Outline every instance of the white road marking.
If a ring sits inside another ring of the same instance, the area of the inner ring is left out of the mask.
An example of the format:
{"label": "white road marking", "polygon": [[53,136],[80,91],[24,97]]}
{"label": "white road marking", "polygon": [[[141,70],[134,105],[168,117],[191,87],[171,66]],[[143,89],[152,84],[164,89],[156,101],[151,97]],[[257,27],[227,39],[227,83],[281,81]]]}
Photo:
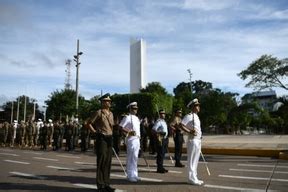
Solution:
{"label": "white road marking", "polygon": [[55,156],[61,157],[70,158],[74,158],[78,159],[82,157],[77,156],[67,155],[57,155]]}
{"label": "white road marking", "polygon": [[[97,187],[98,186],[89,184],[75,183],[77,184],[73,184],[73,185],[84,188],[93,189],[97,189]],[[116,189],[115,192],[126,192],[126,190],[124,190]]]}
{"label": "white road marking", "polygon": [[72,168],[63,167],[55,166],[46,166],[46,167],[55,169],[64,170],[76,170],[78,169]]}
{"label": "white road marking", "polygon": [[[251,164],[237,164],[237,166],[241,166],[254,167],[265,167],[274,168],[275,165],[265,165]],[[285,166],[277,165],[277,168],[288,168],[288,166]]]}
{"label": "white road marking", "polygon": [[9,153],[0,153],[0,155],[13,156],[18,156],[20,155]]}
{"label": "white road marking", "polygon": [[[231,178],[240,179],[244,179],[259,180],[265,180],[265,181],[270,179],[271,178],[259,177],[249,177],[241,176],[225,175],[219,175],[219,177]],[[287,182],[288,182],[288,179],[278,179],[272,178],[271,181]]]}
{"label": "white road marking", "polygon": [[26,165],[31,163],[19,161],[9,160],[3,160],[3,161],[13,163],[22,164],[26,164]]}
{"label": "white road marking", "polygon": [[[227,186],[213,185],[205,184],[204,187],[211,188],[222,189],[233,190],[242,191],[257,192],[264,192],[264,190],[262,189],[245,188],[233,187]],[[267,190],[270,192],[275,192],[278,190]]]}
{"label": "white road marking", "polygon": [[8,149],[2,148],[4,149],[0,149],[0,151],[10,152],[14,151],[12,149]]}
{"label": "white road marking", "polygon": [[97,186],[95,185],[87,184],[75,183],[77,184],[73,184],[73,185],[84,188],[93,189],[97,189]]}
{"label": "white road marking", "polygon": [[[118,163],[120,162],[116,159],[113,159],[112,162],[114,163]],[[121,163],[124,164],[127,162],[122,160],[121,159]]]}
{"label": "white road marking", "polygon": [[[138,170],[149,171],[156,172],[156,169],[153,169],[149,168],[151,169],[147,168],[138,168]],[[168,170],[168,173],[175,173],[179,174],[184,173],[180,171]]]}
{"label": "white road marking", "polygon": [[19,176],[32,178],[41,179],[47,179],[44,177],[35,175],[26,173],[16,172],[10,172],[10,174]]}
{"label": "white road marking", "polygon": [[[266,173],[270,173],[273,171],[271,170],[272,171],[266,170],[258,170],[244,169],[230,169],[228,170],[233,171],[248,172],[253,172]],[[282,174],[288,174],[288,172],[280,171],[276,171],[273,173]]]}
{"label": "white road marking", "polygon": [[95,165],[96,167],[96,163],[84,162],[74,162],[75,164],[86,165]]}
{"label": "white road marking", "polygon": [[29,154],[42,155],[44,154],[42,153],[29,151],[25,152],[27,151],[23,152],[24,153]]}
{"label": "white road marking", "polygon": [[36,157],[32,157],[35,159],[43,160],[54,161],[58,161],[58,159],[52,159],[48,158]]}
{"label": "white road marking", "polygon": [[[154,179],[150,178],[138,177],[142,180],[138,182],[145,181],[160,182],[164,181],[159,179]],[[112,174],[109,175],[113,177],[124,178],[128,178],[124,175]]]}

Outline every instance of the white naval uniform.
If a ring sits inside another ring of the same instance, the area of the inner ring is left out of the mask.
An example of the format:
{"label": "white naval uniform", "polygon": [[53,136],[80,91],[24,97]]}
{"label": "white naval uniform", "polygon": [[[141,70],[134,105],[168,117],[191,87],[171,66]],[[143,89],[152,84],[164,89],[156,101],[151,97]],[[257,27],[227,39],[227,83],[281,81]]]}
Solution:
{"label": "white naval uniform", "polygon": [[159,118],[155,123],[152,128],[154,131],[159,132],[165,132],[165,134],[164,138],[167,138],[168,136],[168,129],[166,121],[163,119]]}
{"label": "white naval uniform", "polygon": [[126,142],[127,152],[126,165],[127,177],[129,181],[135,182],[139,180],[138,175],[138,170],[137,166],[138,160],[138,156],[140,148],[140,121],[138,117],[134,115],[130,114],[129,114],[122,119],[119,125],[122,127],[127,129],[131,131],[135,131],[136,135],[137,136],[130,136],[128,137]]}
{"label": "white naval uniform", "polygon": [[191,130],[194,126],[196,136],[189,134],[187,144],[187,157],[188,175],[188,182],[193,183],[199,183],[199,180],[197,176],[197,170],[201,149],[201,138],[202,136],[200,119],[196,113],[190,113],[186,115],[185,115],[183,119],[182,120],[182,124],[186,126],[186,127]]}

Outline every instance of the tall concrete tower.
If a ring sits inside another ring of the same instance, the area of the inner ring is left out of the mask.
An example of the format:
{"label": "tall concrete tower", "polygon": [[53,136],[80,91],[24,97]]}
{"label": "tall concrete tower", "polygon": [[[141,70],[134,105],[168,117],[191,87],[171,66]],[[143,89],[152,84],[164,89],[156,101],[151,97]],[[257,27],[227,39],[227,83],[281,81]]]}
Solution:
{"label": "tall concrete tower", "polygon": [[146,42],[142,39],[139,40],[135,39],[131,39],[130,42],[130,93],[139,93],[141,88],[145,88],[146,70],[145,72],[146,64]]}

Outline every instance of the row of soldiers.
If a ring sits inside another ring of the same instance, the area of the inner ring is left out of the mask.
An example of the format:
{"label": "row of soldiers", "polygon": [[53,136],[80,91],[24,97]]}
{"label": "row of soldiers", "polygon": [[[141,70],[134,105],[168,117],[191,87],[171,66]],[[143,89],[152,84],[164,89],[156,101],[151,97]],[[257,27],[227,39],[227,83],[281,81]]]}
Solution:
{"label": "row of soldiers", "polygon": [[82,151],[86,151],[90,146],[91,135],[89,130],[85,128],[77,120],[71,120],[67,122],[57,121],[54,122],[50,119],[44,122],[40,119],[36,122],[30,120],[27,122],[22,121],[19,123],[15,119],[12,124],[8,123],[9,122],[0,123],[0,143],[2,147],[8,146],[11,147],[18,146],[22,148],[31,148],[40,147],[41,150],[47,150],[49,147],[56,151],[62,148],[64,139],[66,140],[65,150],[69,151],[73,151],[79,145],[78,141],[81,140],[80,146]]}

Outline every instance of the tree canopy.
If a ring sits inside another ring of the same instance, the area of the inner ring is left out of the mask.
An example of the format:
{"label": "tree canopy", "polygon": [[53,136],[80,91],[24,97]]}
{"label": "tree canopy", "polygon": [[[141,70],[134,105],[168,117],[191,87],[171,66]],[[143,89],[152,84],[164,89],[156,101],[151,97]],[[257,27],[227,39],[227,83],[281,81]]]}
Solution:
{"label": "tree canopy", "polygon": [[254,87],[254,89],[257,89],[262,90],[266,88],[278,87],[283,89],[288,90],[288,84],[285,84],[285,83],[284,79],[287,78],[288,74],[288,59],[279,60],[277,57],[273,57],[270,55],[262,55],[260,58],[250,64],[248,68],[240,72],[238,75],[242,79],[244,80],[249,79],[249,82],[244,86],[249,87]]}

